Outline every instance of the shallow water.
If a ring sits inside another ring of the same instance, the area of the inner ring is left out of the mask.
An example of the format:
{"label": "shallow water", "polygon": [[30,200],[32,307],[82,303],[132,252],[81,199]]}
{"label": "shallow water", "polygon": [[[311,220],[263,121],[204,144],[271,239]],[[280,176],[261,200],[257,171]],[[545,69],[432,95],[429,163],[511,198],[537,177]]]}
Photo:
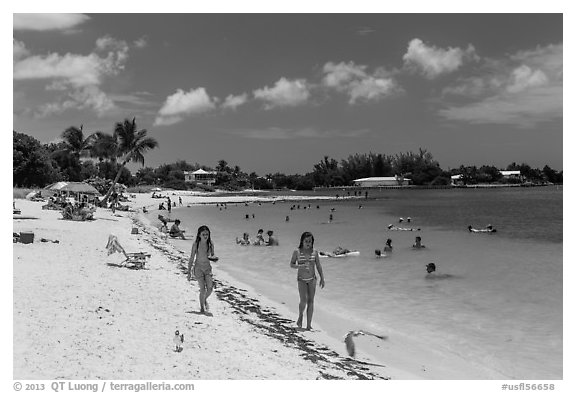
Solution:
{"label": "shallow water", "polygon": [[[171,216],[180,218],[188,232],[193,233],[199,225],[208,225],[211,229],[221,269],[275,301],[296,309],[298,300],[294,271],[288,265],[292,251],[297,247],[302,231],[314,233],[316,250],[330,251],[339,245],[361,251],[358,257],[321,259],[327,282],[326,288],[317,290],[315,319],[327,315],[344,316],[350,328],[361,328],[394,336],[412,337],[435,350],[452,353],[464,360],[501,373],[507,378],[530,379],[562,379],[562,188],[547,187],[526,189],[474,190],[391,190],[378,194],[379,199],[299,202],[300,208],[291,209],[295,202],[228,205],[226,209],[212,205],[175,209]],[[259,228],[273,229],[280,242],[278,247],[242,247],[235,244],[235,238],[248,231],[253,239]],[[482,227],[490,223],[499,230],[496,234],[471,234],[466,229],[468,225]],[[392,239],[393,252],[382,258],[376,258],[374,250],[382,248],[387,237]],[[412,232],[387,231],[389,223],[422,230]],[[424,265],[434,261],[438,267],[434,277],[427,275]],[[414,250],[412,246],[416,235],[421,236],[426,249]],[[188,252],[192,242],[174,243]],[[410,216],[412,223],[398,223],[398,218]],[[340,334],[336,327],[330,327],[333,333]]]}

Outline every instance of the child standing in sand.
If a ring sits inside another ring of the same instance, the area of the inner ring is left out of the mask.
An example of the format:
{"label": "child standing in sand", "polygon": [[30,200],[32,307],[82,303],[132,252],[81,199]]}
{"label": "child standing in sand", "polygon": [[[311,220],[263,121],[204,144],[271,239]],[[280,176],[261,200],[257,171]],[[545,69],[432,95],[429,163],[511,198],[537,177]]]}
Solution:
{"label": "child standing in sand", "polygon": [[299,316],[297,322],[297,326],[301,329],[304,311],[306,308],[307,322],[306,330],[312,330],[311,324],[314,306],[314,300],[317,280],[316,275],[316,267],[320,277],[320,287],[324,288],[325,284],[323,272],[318,253],[313,247],[314,243],[314,238],[311,232],[304,232],[301,236],[299,247],[293,253],[290,264],[291,268],[298,269],[297,278],[300,299],[299,308]]}
{"label": "child standing in sand", "polygon": [[210,231],[208,227],[204,225],[198,228],[197,236],[193,244],[189,261],[187,278],[190,280],[193,271],[199,286],[200,313],[205,313],[209,311],[207,299],[211,294],[213,290],[213,283],[212,268],[210,262],[218,260],[214,255],[214,246],[211,240]]}

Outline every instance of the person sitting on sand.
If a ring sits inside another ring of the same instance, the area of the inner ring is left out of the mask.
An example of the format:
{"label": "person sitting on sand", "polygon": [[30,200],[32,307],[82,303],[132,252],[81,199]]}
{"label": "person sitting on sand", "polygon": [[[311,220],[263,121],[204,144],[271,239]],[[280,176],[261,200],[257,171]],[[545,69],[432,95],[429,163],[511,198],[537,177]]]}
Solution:
{"label": "person sitting on sand", "polygon": [[420,236],[416,236],[415,241],[414,245],[413,243],[413,248],[419,249],[421,248],[425,248],[425,246],[421,244],[421,238]]}
{"label": "person sitting on sand", "polygon": [[267,244],[263,236],[264,231],[262,230],[264,229],[259,229],[256,236],[256,239],[253,244],[258,246]]}
{"label": "person sitting on sand", "polygon": [[392,240],[389,238],[388,238],[385,245],[383,249],[384,252],[392,252],[393,246],[392,248],[392,244],[391,246]]}
{"label": "person sitting on sand", "polygon": [[279,244],[278,240],[273,236],[273,231],[271,230],[269,230],[267,231],[268,239],[266,243],[267,246],[278,246]]}
{"label": "person sitting on sand", "polygon": [[178,218],[174,222],[174,223],[170,229],[169,234],[171,237],[176,238],[174,237],[179,237],[184,240],[186,240],[184,233],[185,231],[180,229],[179,226],[181,222]]}
{"label": "person sitting on sand", "polygon": [[236,238],[236,243],[242,245],[247,246],[245,245],[250,245],[250,240],[249,235],[246,231],[244,234],[243,232],[243,237],[242,239]]}

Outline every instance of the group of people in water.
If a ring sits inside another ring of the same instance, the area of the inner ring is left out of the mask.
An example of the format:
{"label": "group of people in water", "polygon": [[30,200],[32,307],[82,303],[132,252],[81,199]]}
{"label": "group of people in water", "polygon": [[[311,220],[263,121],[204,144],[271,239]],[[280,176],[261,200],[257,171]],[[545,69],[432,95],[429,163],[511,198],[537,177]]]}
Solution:
{"label": "group of people in water", "polygon": [[252,242],[247,231],[243,234],[242,238],[236,238],[236,243],[245,246],[249,245],[262,246],[275,246],[280,245],[272,230],[268,230],[267,233],[268,239],[264,239],[264,229],[259,229],[256,235],[256,239]]}
{"label": "group of people in water", "polygon": [[[327,253],[314,249],[314,235],[307,231],[302,233],[298,247],[293,251],[290,261],[290,267],[297,270],[296,278],[299,295],[298,318],[296,322],[298,328],[303,328],[304,314],[306,314],[306,330],[312,330],[312,320],[314,309],[314,300],[317,286],[324,288],[326,283],[319,256],[344,256],[357,251],[338,246],[332,253]],[[210,314],[208,299],[214,288],[211,262],[219,261],[215,255],[214,244],[211,238],[210,229],[205,225],[198,227],[198,232],[194,240],[188,264],[187,275],[189,281],[194,275],[199,287],[200,313]],[[253,242],[250,238],[249,233],[245,232],[241,238],[235,238],[238,245],[274,246],[279,244],[271,229],[266,232],[268,238],[264,239],[264,229],[259,229]],[[172,237],[186,239],[184,231],[179,228],[180,220],[176,219],[171,228],[167,229],[168,220],[159,214],[160,220],[165,231]],[[374,250],[377,258],[393,252],[392,239],[388,238],[383,248]],[[435,263],[431,262],[426,265],[427,278],[435,278],[437,267]],[[476,229],[471,226],[467,227],[470,232],[496,232],[493,226],[489,225],[482,229]],[[419,249],[427,248],[422,243],[422,236],[416,236],[412,249]],[[420,231],[420,228],[408,228],[400,227],[390,224],[388,230]],[[411,218],[407,218],[407,222],[411,223]],[[402,217],[398,222],[403,223]]]}

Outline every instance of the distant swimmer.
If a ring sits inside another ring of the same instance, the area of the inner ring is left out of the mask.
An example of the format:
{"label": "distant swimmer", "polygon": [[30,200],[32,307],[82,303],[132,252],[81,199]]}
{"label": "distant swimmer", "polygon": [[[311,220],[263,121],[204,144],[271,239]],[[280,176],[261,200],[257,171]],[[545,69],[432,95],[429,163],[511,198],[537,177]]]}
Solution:
{"label": "distant swimmer", "polygon": [[253,244],[258,246],[265,245],[266,245],[266,242],[263,236],[263,229],[259,229],[256,236],[256,239]]}
{"label": "distant swimmer", "polygon": [[246,232],[245,232],[242,239],[236,238],[236,243],[242,245],[250,245],[250,241],[249,234]]}
{"label": "distant swimmer", "polygon": [[436,267],[435,263],[428,263],[426,266],[427,276],[426,274],[426,279],[442,279],[453,278],[454,276],[450,274],[441,273],[437,273],[436,271]]}
{"label": "distant swimmer", "polygon": [[493,233],[498,231],[491,225],[487,225],[485,228],[479,229],[473,228],[470,224],[468,227],[469,232],[478,233]]}
{"label": "distant swimmer", "polygon": [[319,255],[323,257],[342,257],[352,255],[359,255],[359,251],[355,250],[352,250],[338,246],[332,251],[334,252],[327,252],[319,251]]}
{"label": "distant swimmer", "polygon": [[420,236],[416,236],[415,241],[414,245],[413,243],[413,248],[419,249],[421,248],[425,248],[425,247],[422,243],[421,245],[421,240],[422,240]]}
{"label": "distant swimmer", "polygon": [[279,244],[278,240],[273,236],[273,231],[271,230],[269,230],[267,231],[268,239],[266,243],[267,246],[278,246]]}
{"label": "distant swimmer", "polygon": [[384,252],[392,252],[393,246],[392,248],[391,242],[392,244],[392,239],[388,238],[385,245],[383,249]]}
{"label": "distant swimmer", "polygon": [[388,230],[401,231],[419,231],[422,229],[418,228],[410,228],[398,227],[393,224],[389,224],[388,226]]}

